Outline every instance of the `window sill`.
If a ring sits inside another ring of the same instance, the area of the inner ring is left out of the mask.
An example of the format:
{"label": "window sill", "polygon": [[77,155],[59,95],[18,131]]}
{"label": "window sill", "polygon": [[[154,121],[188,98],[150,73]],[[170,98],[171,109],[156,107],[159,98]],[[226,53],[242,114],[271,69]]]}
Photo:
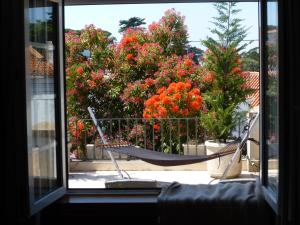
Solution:
{"label": "window sill", "polygon": [[67,204],[98,204],[115,204],[113,203],[122,204],[157,204],[157,197],[159,193],[159,190],[155,190],[151,192],[147,191],[144,192],[140,190],[107,190],[107,193],[102,193],[105,191],[101,191],[100,193],[90,191],[80,190],[80,192],[76,193],[71,192],[66,194],[60,201],[60,203]]}
{"label": "window sill", "polygon": [[99,221],[104,224],[120,224],[118,223],[127,224],[157,224],[159,215],[157,198],[160,190],[124,190],[69,190],[67,194],[43,211],[43,218],[47,223],[45,224],[54,224],[58,221],[68,221],[68,224],[77,225],[88,224],[93,225],[99,224]]}
{"label": "window sill", "polygon": [[58,210],[60,214],[67,215],[76,215],[81,217],[98,215],[101,211],[101,215],[107,217],[118,217],[122,216],[131,217],[134,215],[137,216],[156,217],[158,214],[157,206],[160,189],[146,189],[128,190],[122,189],[124,190],[69,190],[67,194],[58,201],[57,201],[55,205],[56,210]]}

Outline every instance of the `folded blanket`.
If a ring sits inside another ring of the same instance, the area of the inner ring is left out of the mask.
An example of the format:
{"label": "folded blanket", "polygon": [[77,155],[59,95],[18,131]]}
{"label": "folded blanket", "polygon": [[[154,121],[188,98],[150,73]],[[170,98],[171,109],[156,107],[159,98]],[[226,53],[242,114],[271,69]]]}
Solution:
{"label": "folded blanket", "polygon": [[264,201],[260,185],[256,182],[251,182],[241,183],[235,182],[221,183],[213,185],[206,185],[202,184],[196,185],[188,185],[175,182],[170,185],[163,188],[158,199],[160,219],[160,224],[180,224],[223,225],[237,225],[265,225],[274,224],[272,211]]}

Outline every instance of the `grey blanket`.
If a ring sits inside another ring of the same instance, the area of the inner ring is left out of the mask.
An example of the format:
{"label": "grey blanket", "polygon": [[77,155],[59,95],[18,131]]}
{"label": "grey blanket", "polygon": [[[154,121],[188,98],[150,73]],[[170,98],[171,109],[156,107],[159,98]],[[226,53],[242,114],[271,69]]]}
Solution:
{"label": "grey blanket", "polygon": [[271,210],[264,201],[260,185],[252,181],[253,182],[241,183],[232,182],[226,183],[221,183],[214,185],[190,185],[180,184],[175,182],[168,186],[163,188],[161,193],[158,198],[160,219],[160,224],[184,224],[219,225],[229,224],[227,225],[256,225],[260,224],[264,225],[273,224],[273,220],[274,216]]}

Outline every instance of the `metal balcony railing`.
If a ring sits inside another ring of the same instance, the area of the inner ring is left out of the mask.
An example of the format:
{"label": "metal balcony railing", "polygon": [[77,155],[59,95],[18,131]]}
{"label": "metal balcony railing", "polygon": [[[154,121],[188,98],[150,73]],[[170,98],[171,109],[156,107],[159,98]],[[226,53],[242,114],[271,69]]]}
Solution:
{"label": "metal balcony railing", "polygon": [[[194,155],[206,154],[204,142],[209,138],[204,129],[200,127],[199,118],[168,118],[150,119],[152,120],[141,118],[103,118],[97,120],[108,142],[114,144],[129,144],[155,151],[159,151],[167,153]],[[108,155],[101,145],[102,143],[98,134],[94,127],[91,119],[82,119],[74,122],[73,133],[69,131],[69,143],[71,143],[72,150],[77,149],[81,151],[80,159],[109,159]],[[240,136],[241,130],[241,122],[234,131],[234,136]],[[128,156],[124,156],[116,154],[116,158],[121,159],[129,159]],[[78,121],[84,125],[84,127],[78,125]]]}

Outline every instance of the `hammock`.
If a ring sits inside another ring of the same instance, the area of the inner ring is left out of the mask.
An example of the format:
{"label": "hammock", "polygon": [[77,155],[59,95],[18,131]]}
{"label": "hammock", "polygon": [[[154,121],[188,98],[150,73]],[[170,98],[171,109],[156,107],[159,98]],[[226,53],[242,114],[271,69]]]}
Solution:
{"label": "hammock", "polygon": [[169,154],[161,152],[146,149],[131,145],[100,145],[103,149],[121,154],[129,155],[130,156],[135,157],[149,163],[160,166],[174,166],[192,164],[202,162],[213,159],[221,157],[226,155],[233,154],[236,150],[238,146],[239,141],[235,141],[230,143],[225,147],[223,148],[217,153],[209,155],[201,155],[195,156],[187,155]]}
{"label": "hammock", "polygon": [[[174,166],[192,164],[206,161],[232,154],[234,154],[229,166],[225,170],[226,174],[230,167],[230,166],[237,157],[241,151],[241,147],[245,144],[248,138],[250,130],[252,126],[248,127],[247,133],[243,139],[239,138],[232,142],[230,142],[216,153],[209,155],[204,155],[192,156],[188,155],[168,154],[163,152],[159,152],[150,150],[127,144],[109,144],[105,138],[102,130],[99,125],[93,111],[91,107],[87,107],[94,124],[95,125],[100,136],[103,144],[101,145],[108,153],[120,176],[123,177],[118,165],[111,152],[114,152],[131,156],[152,164],[162,166]],[[255,121],[258,117],[258,114],[255,119]],[[252,125],[255,123],[253,121]]]}

